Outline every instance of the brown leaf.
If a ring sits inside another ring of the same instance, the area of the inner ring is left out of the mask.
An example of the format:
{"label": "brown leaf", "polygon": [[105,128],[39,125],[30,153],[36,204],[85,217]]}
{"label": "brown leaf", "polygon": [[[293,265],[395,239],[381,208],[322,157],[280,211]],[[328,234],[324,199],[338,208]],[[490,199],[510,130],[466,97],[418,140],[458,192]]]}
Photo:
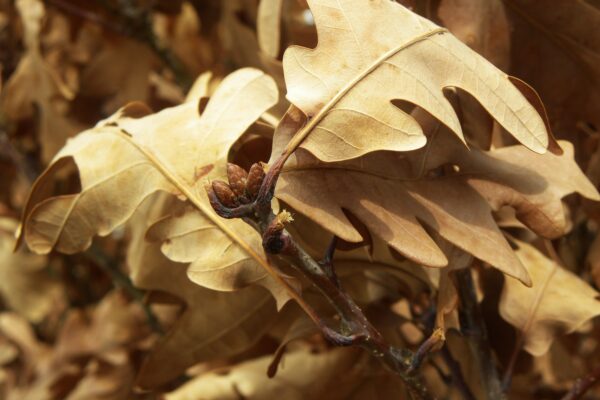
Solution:
{"label": "brown leaf", "polygon": [[209,67],[215,63],[215,40],[202,34],[201,29],[204,22],[200,20],[199,16],[190,2],[184,2],[181,6],[180,12],[173,18],[163,14],[154,14],[154,30],[156,35],[160,37],[166,48],[169,48],[185,66],[187,70],[194,76],[206,71]]}
{"label": "brown leaf", "polygon": [[[131,221],[132,237],[128,251],[128,262],[134,284],[142,289],[166,292],[183,300],[187,307],[164,337],[159,340],[145,360],[138,379],[138,384],[147,388],[157,387],[182,374],[186,369],[196,363],[229,357],[245,350],[257,341],[269,328],[276,314],[275,305],[269,293],[259,288],[249,288],[233,293],[226,293],[209,290],[194,284],[189,280],[185,265],[169,260],[162,254],[158,245],[146,242],[144,238],[147,228],[155,219],[174,207],[173,200],[163,194],[148,200]],[[209,247],[203,242],[202,247]]]}
{"label": "brown leaf", "polygon": [[532,279],[533,287],[528,288],[507,276],[500,303],[500,315],[508,322],[519,330],[524,338],[524,350],[535,356],[539,356],[547,352],[556,336],[572,332],[590,319],[600,315],[600,294],[577,276],[561,267],[555,262],[549,259],[529,244],[515,240],[518,247],[516,253],[522,263],[528,271]]}
{"label": "brown leaf", "polygon": [[589,250],[586,256],[586,263],[590,266],[591,272],[592,277],[596,286],[596,287],[600,287],[600,235],[597,234],[594,240],[590,246]]}
{"label": "brown leaf", "polygon": [[[507,71],[510,64],[510,28],[502,0],[490,0],[486,1],[472,0],[441,0],[437,8],[435,21],[439,19],[440,23],[465,44],[503,71]],[[489,150],[492,139],[493,119],[475,98],[464,92],[458,91],[456,97],[461,106],[459,115],[462,128],[468,143],[477,143],[479,148]]]}
{"label": "brown leaf", "polygon": [[265,54],[274,59],[279,56],[280,48],[281,44],[280,40],[281,32],[281,21],[283,4],[283,0],[261,0],[259,5],[257,19],[257,29],[258,41],[260,48]]}
{"label": "brown leaf", "polygon": [[141,349],[149,333],[145,316],[138,304],[130,303],[120,292],[113,292],[104,298],[94,310],[72,310],[67,315],[56,342],[52,347],[47,345],[36,338],[30,326],[15,315],[6,314],[0,315],[0,333],[16,344],[20,351],[20,360],[26,369],[19,375],[22,379],[9,387],[7,399],[55,400],[60,399],[70,400],[91,398],[100,399],[128,400],[133,398],[134,368],[130,362],[129,353]]}
{"label": "brown leaf", "polygon": [[64,288],[60,281],[50,275],[46,269],[48,261],[47,257],[29,253],[25,250],[14,251],[15,240],[14,233],[18,225],[17,221],[7,218],[0,218],[0,295],[8,306],[34,323],[38,323],[51,314],[57,316],[65,308]]}
{"label": "brown leaf", "polygon": [[[567,194],[576,191],[587,197],[598,199],[598,193],[583,175],[572,159],[572,149],[568,143],[562,143],[566,150],[564,155],[558,156],[551,154],[537,155],[520,146],[486,152],[466,149],[446,131],[440,131],[432,137],[430,144],[425,150],[405,155],[393,153],[375,153],[356,160],[339,163],[322,163],[301,149],[286,163],[276,194],[284,201],[342,239],[358,243],[363,239],[342,211],[349,210],[365,224],[371,233],[388,242],[390,246],[414,262],[428,266],[441,267],[446,265],[447,259],[428,234],[423,225],[438,232],[445,240],[527,284],[530,280],[491,216],[493,211],[507,204],[516,208],[518,217],[537,233],[552,237],[564,233],[566,225],[561,198]],[[286,142],[276,136],[275,143]],[[290,134],[280,129],[279,135]],[[277,155],[279,150],[275,146],[273,154]]]}
{"label": "brown leaf", "polygon": [[351,159],[376,150],[390,150],[403,151],[422,147],[425,143],[422,129],[414,119],[392,104],[390,100],[401,100],[420,106],[451,129],[464,142],[458,117],[442,91],[449,87],[457,87],[473,95],[498,122],[519,140],[536,152],[544,152],[549,142],[543,120],[520,92],[510,83],[508,76],[471,50],[445,30],[391,1],[371,1],[357,0],[340,2],[329,0],[308,2],[315,19],[320,41],[315,50],[291,46],[284,54],[284,69],[288,91],[287,98],[310,118],[306,125],[287,146],[286,150],[291,151],[301,144],[321,160],[329,162]]}
{"label": "brown leaf", "polygon": [[447,28],[459,39],[472,49],[483,56],[501,70],[507,70],[510,64],[510,28],[504,5],[502,0],[491,0],[483,2],[475,0],[441,0],[435,14],[437,15],[443,26]]}
{"label": "brown leaf", "polygon": [[[196,208],[196,219],[181,222],[201,224],[212,228],[203,235],[224,245],[217,247],[197,247],[203,251],[190,253],[202,258],[195,259],[194,266],[207,270],[206,262],[210,261],[211,280],[202,282],[213,288],[217,281],[221,288],[228,284],[229,290],[260,282],[271,289],[281,305],[288,299],[291,289],[265,259],[260,241],[252,228],[240,220],[225,220],[216,215],[209,204],[203,185],[207,178],[225,177],[227,152],[248,126],[277,101],[277,93],[273,81],[262,72],[252,69],[241,69],[227,77],[210,100],[203,114],[198,119],[196,102],[190,102],[141,118],[129,118],[130,114],[138,115],[146,111],[138,104],[133,104],[70,141],[56,157],[53,164],[35,183],[24,214],[24,238],[31,249],[39,253],[46,253],[55,248],[61,252],[72,253],[87,249],[94,234],[107,235],[130,218],[143,200],[157,191],[166,191],[187,200]],[[73,162],[77,165],[82,189],[79,193],[47,198],[45,191],[55,172],[63,164]],[[154,228],[165,235],[156,234],[160,239],[171,240],[165,247],[182,249],[176,245],[185,238],[169,238],[167,234],[178,228],[174,222],[164,221],[165,229]],[[177,260],[188,259],[190,255],[175,255],[171,250],[170,255]],[[238,262],[242,257],[252,270],[244,269]],[[224,256],[220,253],[224,248],[228,253]]]}
{"label": "brown leaf", "polygon": [[[181,400],[200,397],[207,400],[217,399],[222,400],[233,400],[241,398],[252,400],[270,399],[279,398],[288,400],[313,399],[344,399],[355,385],[348,377],[356,366],[356,362],[361,359],[360,354],[356,349],[338,348],[324,353],[312,354],[308,351],[303,350],[288,354],[278,374],[273,378],[269,379],[265,372],[270,361],[270,356],[263,357],[240,364],[227,371],[219,373],[218,371],[201,375],[165,396],[165,400]],[[339,384],[347,380],[348,385]]]}
{"label": "brown leaf", "polygon": [[[80,91],[82,95],[110,97],[110,101],[104,105],[104,114],[111,114],[124,105],[132,101],[148,101],[150,90],[149,78],[154,60],[154,55],[148,46],[128,38],[120,38],[113,42],[106,42],[102,49],[85,68],[82,74]],[[134,64],[130,61],[134,59]]]}
{"label": "brown leaf", "polygon": [[600,100],[600,38],[596,31],[600,23],[600,10],[584,1],[557,0],[552,3],[552,7],[547,7],[540,2],[533,0],[504,0],[512,23],[511,40],[512,74],[527,81],[538,90],[547,108],[553,130],[561,134],[565,132],[575,132],[579,122],[588,122],[600,127],[600,118],[595,106]]}

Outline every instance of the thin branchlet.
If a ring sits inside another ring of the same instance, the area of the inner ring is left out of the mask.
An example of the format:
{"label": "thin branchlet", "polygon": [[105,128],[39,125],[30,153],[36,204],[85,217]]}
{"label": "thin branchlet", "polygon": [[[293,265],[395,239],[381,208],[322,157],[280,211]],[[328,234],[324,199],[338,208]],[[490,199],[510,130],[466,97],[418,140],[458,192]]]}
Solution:
{"label": "thin branchlet", "polygon": [[[230,191],[223,187],[223,182],[216,185],[206,185],[209,200],[214,210],[223,218],[241,218],[261,234],[263,247],[267,255],[284,259],[312,283],[335,309],[340,319],[339,327],[335,329],[326,323],[324,318],[320,318],[315,321],[326,339],[336,346],[358,346],[364,348],[381,361],[390,370],[396,373],[402,378],[413,397],[417,399],[431,399],[417,368],[425,356],[439,341],[437,336],[428,341],[417,357],[409,350],[396,348],[388,344],[380,333],[369,321],[361,309],[343,288],[333,268],[333,256],[337,239],[332,240],[321,262],[316,262],[294,239],[284,227],[293,221],[290,213],[284,210],[277,214],[273,212],[271,205],[276,183],[285,161],[283,157],[273,164],[266,174],[260,173],[258,164],[252,167],[250,175],[240,171],[239,167],[230,166]],[[259,190],[256,179],[262,179]],[[230,207],[236,204],[240,206]]]}

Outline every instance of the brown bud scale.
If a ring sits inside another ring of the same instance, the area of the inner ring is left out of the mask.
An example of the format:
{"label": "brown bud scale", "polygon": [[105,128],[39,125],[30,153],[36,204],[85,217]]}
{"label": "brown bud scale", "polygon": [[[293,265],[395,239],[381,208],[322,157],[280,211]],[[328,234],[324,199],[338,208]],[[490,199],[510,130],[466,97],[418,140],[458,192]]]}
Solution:
{"label": "brown bud scale", "polygon": [[214,191],[216,196],[223,205],[230,208],[237,207],[239,204],[237,200],[237,197],[228,184],[222,181],[217,180],[212,182],[212,187]]}
{"label": "brown bud scale", "polygon": [[262,163],[256,163],[251,166],[249,171],[248,176],[246,187],[246,191],[250,199],[254,200],[258,194],[259,191],[265,176],[265,172]]}
{"label": "brown bud scale", "polygon": [[227,174],[230,188],[234,192],[237,197],[242,197],[245,193],[246,185],[248,174],[244,169],[235,164],[228,163],[227,168]]}

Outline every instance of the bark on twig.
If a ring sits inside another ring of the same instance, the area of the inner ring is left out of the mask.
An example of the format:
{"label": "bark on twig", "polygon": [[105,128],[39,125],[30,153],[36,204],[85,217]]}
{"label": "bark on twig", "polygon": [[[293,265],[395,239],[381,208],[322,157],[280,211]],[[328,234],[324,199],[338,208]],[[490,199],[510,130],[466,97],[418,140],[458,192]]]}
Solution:
{"label": "bark on twig", "polygon": [[459,317],[462,335],[467,339],[468,346],[479,371],[481,371],[482,377],[482,385],[486,398],[490,400],[503,399],[505,398],[502,388],[500,379],[488,340],[487,331],[476,296],[475,288],[470,269],[462,269],[455,272],[456,284],[460,302],[459,309]]}
{"label": "bark on twig", "polygon": [[[281,235],[284,246],[278,254],[285,259],[307,278],[326,298],[335,309],[341,318],[339,333],[330,328],[323,332],[328,339],[337,345],[348,346],[352,345],[364,348],[381,361],[392,371],[399,374],[407,385],[412,395],[419,399],[430,399],[429,395],[422,379],[416,370],[412,369],[413,361],[413,353],[408,350],[395,348],[387,343],[381,334],[368,320],[360,308],[338,283],[335,278],[326,272],[321,265],[316,261],[284,230],[274,233],[266,229],[262,232],[268,235]],[[269,224],[277,217],[271,214]],[[271,250],[266,248],[267,253]]]}
{"label": "bark on twig", "polygon": [[282,156],[271,167],[266,175],[262,178],[262,184],[256,196],[252,195],[248,190],[244,193],[237,187],[239,183],[234,175],[228,176],[230,187],[235,187],[239,195],[232,197],[230,192],[222,189],[222,183],[206,186],[210,202],[216,212],[224,218],[242,218],[261,234],[264,251],[269,255],[283,258],[301,273],[320,291],[333,307],[340,318],[340,326],[335,328],[328,326],[323,318],[313,318],[326,338],[337,346],[360,346],[382,361],[390,370],[398,374],[406,384],[409,391],[414,398],[426,400],[431,398],[418,371],[413,368],[413,353],[408,350],[396,348],[388,344],[380,333],[368,320],[360,308],[343,288],[334,272],[332,259],[335,241],[330,246],[322,262],[318,262],[305,251],[285,229],[285,223],[291,222],[291,216],[285,211],[276,216],[272,211],[271,203],[276,183],[286,158]]}
{"label": "bark on twig", "polygon": [[162,335],[164,331],[161,326],[159,321],[150,307],[144,300],[145,294],[143,291],[134,286],[129,277],[121,271],[112,259],[96,244],[92,244],[85,254],[90,259],[108,275],[110,276],[114,286],[123,288],[128,295],[142,308],[146,317],[148,324],[153,331]]}
{"label": "bark on twig", "polygon": [[575,400],[582,399],[585,394],[591,387],[600,382],[600,365],[597,368],[584,377],[577,379],[571,389],[561,400]]}
{"label": "bark on twig", "polygon": [[461,393],[465,400],[476,400],[476,399],[468,385],[465,380],[459,363],[453,358],[451,353],[447,346],[444,346],[441,351],[442,356],[446,364],[451,372],[452,382]]}

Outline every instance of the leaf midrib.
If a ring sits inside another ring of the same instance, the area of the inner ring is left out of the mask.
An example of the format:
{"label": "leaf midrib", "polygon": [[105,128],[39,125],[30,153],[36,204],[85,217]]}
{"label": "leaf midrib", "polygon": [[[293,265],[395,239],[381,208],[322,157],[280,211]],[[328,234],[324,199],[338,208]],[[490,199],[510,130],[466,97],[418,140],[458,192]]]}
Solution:
{"label": "leaf midrib", "polygon": [[247,313],[241,318],[236,319],[235,323],[220,331],[208,338],[194,346],[194,349],[191,351],[196,351],[206,346],[211,343],[218,341],[219,339],[235,330],[245,322],[249,320],[257,312],[265,306],[270,299],[269,296],[264,296],[263,301],[257,302],[255,307]]}
{"label": "leaf midrib", "polygon": [[200,211],[218,228],[222,231],[234,242],[244,250],[250,257],[254,259],[280,284],[285,288],[289,295],[297,301],[302,306],[306,303],[300,296],[277,272],[268,262],[261,257],[236,233],[224,224],[220,217],[215,214],[204,204],[199,200],[181,178],[166,167],[159,160],[153,153],[138,143],[129,135],[123,131],[110,131],[108,134],[116,135],[137,149],[143,156],[147,158],[154,167],[170,182]]}
{"label": "leaf midrib", "polygon": [[335,96],[331,98],[307,124],[290,140],[283,153],[288,156],[293,152],[312,131],[316,126],[339,101],[355,86],[367,76],[387,60],[396,54],[405,49],[428,38],[437,34],[448,32],[445,28],[439,27],[421,34],[415,37],[409,41],[391,49],[383,54],[369,65],[353,79],[351,80],[337,92]]}

